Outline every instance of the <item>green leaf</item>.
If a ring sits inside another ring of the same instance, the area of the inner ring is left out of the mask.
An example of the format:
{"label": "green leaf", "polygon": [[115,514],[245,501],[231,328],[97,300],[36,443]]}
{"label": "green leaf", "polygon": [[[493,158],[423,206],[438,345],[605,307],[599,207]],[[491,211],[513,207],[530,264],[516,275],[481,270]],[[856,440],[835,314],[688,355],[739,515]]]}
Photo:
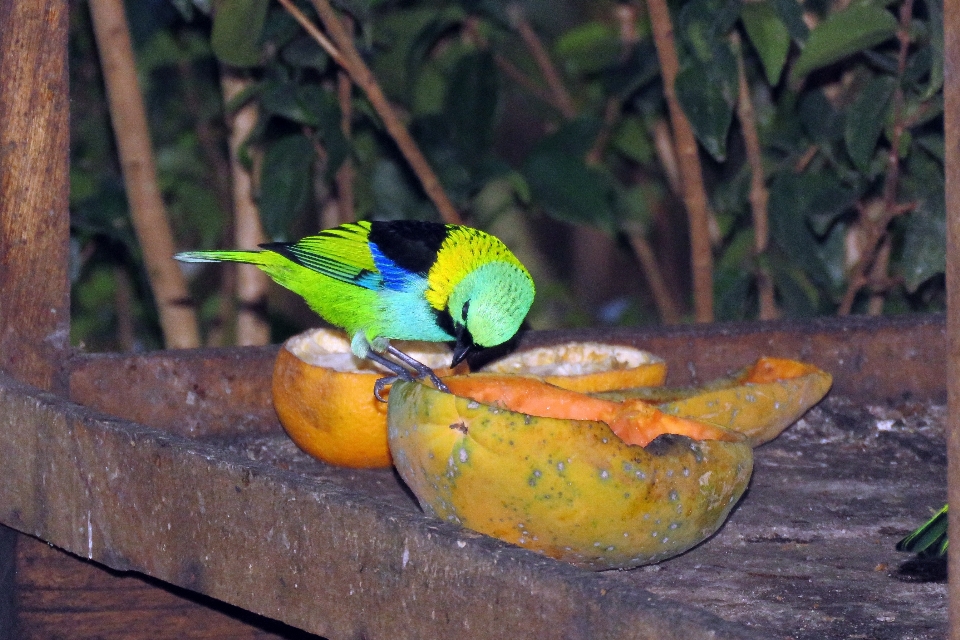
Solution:
{"label": "green leaf", "polygon": [[884,126],[887,107],[895,87],[895,80],[888,76],[878,76],[870,79],[847,110],[844,137],[849,155],[857,168],[864,172],[868,170]]}
{"label": "green leaf", "polygon": [[269,5],[269,0],[221,0],[216,4],[211,39],[212,48],[219,61],[238,67],[250,67],[258,65],[261,60],[261,50],[260,41]]}
{"label": "green leaf", "polygon": [[620,120],[614,131],[611,142],[612,146],[615,150],[639,164],[647,164],[653,161],[654,149],[648,132],[641,119],[634,115],[629,115]]}
{"label": "green leaf", "polygon": [[904,200],[916,202],[917,206],[904,220],[904,243],[899,269],[904,278],[905,287],[912,294],[931,277],[945,270],[946,239],[945,184],[942,166],[930,155],[915,152],[910,154],[904,166],[901,196]]}
{"label": "green leaf", "polygon": [[741,17],[748,37],[760,56],[768,82],[771,86],[775,86],[779,81],[790,47],[790,33],[771,4],[765,3],[745,3],[741,10]]}
{"label": "green leaf", "polygon": [[619,227],[624,230],[646,234],[652,224],[653,214],[650,208],[650,202],[660,201],[663,196],[654,184],[646,184],[640,183],[627,188],[616,189],[616,209],[619,220]]}
{"label": "green leaf", "polygon": [[599,72],[616,64],[622,50],[622,45],[614,26],[605,22],[593,21],[572,28],[561,35],[554,44],[555,55],[562,61],[565,68],[571,75],[585,75]]}
{"label": "green leaf", "polygon": [[685,3],[678,13],[675,28],[686,51],[704,63],[709,63],[714,59],[717,46],[725,42],[730,31],[740,18],[740,0],[692,0]]}
{"label": "green leaf", "polygon": [[795,63],[791,72],[791,80],[794,84],[812,71],[831,64],[853,54],[876,46],[894,35],[898,27],[896,18],[887,10],[873,5],[857,4],[831,14],[811,32],[803,51]]}
{"label": "green leaf", "polygon": [[943,86],[944,78],[944,56],[945,52],[944,33],[943,0],[925,0],[929,20],[928,27],[930,35],[930,46],[932,50],[932,56],[928,88],[924,94],[924,98],[928,98],[934,95]]}
{"label": "green leaf", "polygon": [[801,125],[809,137],[814,141],[823,144],[842,139],[844,134],[844,113],[836,109],[825,96],[821,89],[806,91],[799,100],[798,109]]}
{"label": "green leaf", "polygon": [[390,160],[380,160],[373,169],[372,186],[376,202],[374,212],[376,219],[418,219],[425,220],[436,219],[435,210],[426,199],[412,175],[398,164]]}
{"label": "green leaf", "polygon": [[771,236],[775,243],[789,258],[792,264],[806,273],[813,281],[823,285],[829,285],[830,279],[829,274],[818,255],[818,242],[808,221],[809,217],[828,213],[817,209],[830,203],[822,198],[825,190],[822,176],[818,174],[796,174],[788,171],[776,177],[770,185],[769,211]]}
{"label": "green leaf", "polygon": [[919,287],[931,277],[944,272],[946,259],[946,220],[944,194],[942,190],[932,190],[909,216],[906,223],[903,252],[900,264],[905,286],[910,293],[914,293]]}
{"label": "green leaf", "polygon": [[565,154],[534,153],[523,166],[523,173],[529,183],[535,199],[549,215],[557,219],[577,224],[584,224],[610,231],[615,229],[613,203],[614,195],[612,181],[608,174],[594,167],[587,166],[582,159]]}
{"label": "green leaf", "polygon": [[660,72],[654,45],[651,40],[645,40],[632,47],[630,53],[614,66],[608,68],[603,71],[603,85],[606,92],[621,99],[625,99],[640,88],[656,79]]}
{"label": "green leaf", "polygon": [[465,55],[458,62],[453,71],[447,90],[444,112],[450,124],[453,139],[464,153],[467,160],[478,159],[488,151],[492,143],[498,97],[498,73],[492,54],[486,50]]}
{"label": "green leaf", "polygon": [[530,187],[534,202],[539,203],[550,216],[570,222],[590,225],[611,231],[615,228],[613,179],[607,172],[585,165],[584,158],[600,129],[600,123],[594,119],[582,118],[565,125],[556,132],[540,141],[523,165],[522,173]]}
{"label": "green leaf", "polygon": [[293,66],[312,68],[322,72],[326,70],[330,63],[330,57],[311,36],[303,35],[296,38],[281,50],[281,57],[283,61]]}
{"label": "green leaf", "polygon": [[412,27],[416,24],[414,20],[425,17],[430,17],[424,24],[420,25],[407,48],[406,59],[406,74],[408,78],[416,78],[420,67],[430,58],[430,53],[442,39],[461,27],[465,17],[461,10],[454,9],[449,9],[437,13],[431,10],[427,13],[413,12],[408,12]]}
{"label": "green leaf", "polygon": [[754,280],[753,253],[754,249],[753,233],[748,229],[743,229],[736,233],[717,260],[714,276],[713,288],[716,296],[715,312],[719,321],[744,320],[749,314],[748,305],[751,287]]}
{"label": "green leaf", "polygon": [[820,298],[818,291],[808,276],[808,272],[801,268],[797,269],[796,263],[775,259],[769,261],[778,296],[778,301],[788,317],[810,317],[817,314]]}
{"label": "green leaf", "polygon": [[772,7],[776,12],[785,26],[792,39],[802,44],[805,43],[809,35],[809,30],[803,18],[803,10],[802,3],[797,0],[770,0]]}
{"label": "green leaf", "polygon": [[675,83],[675,91],[679,102],[691,124],[697,138],[707,151],[720,163],[725,159],[727,136],[732,120],[736,94],[737,78],[735,62],[726,46],[715,47],[714,54],[709,62],[703,63],[698,60],[691,59],[677,75]]}
{"label": "green leaf", "polygon": [[312,185],[312,168],[315,154],[311,141],[303,135],[295,134],[279,138],[268,145],[264,156],[260,182],[261,188],[259,203],[265,229],[271,238],[280,239],[287,237],[296,219],[306,208],[309,202]]}

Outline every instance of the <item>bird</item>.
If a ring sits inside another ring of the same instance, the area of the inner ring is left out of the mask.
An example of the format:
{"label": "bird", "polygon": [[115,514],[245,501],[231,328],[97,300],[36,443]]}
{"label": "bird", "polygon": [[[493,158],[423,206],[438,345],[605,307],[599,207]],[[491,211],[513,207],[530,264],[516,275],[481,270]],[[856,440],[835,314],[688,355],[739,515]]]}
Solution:
{"label": "bird", "polygon": [[448,390],[430,368],[389,344],[391,339],[433,342],[454,342],[452,367],[462,362],[471,351],[504,344],[518,332],[535,298],[535,285],[530,273],[501,240],[483,231],[467,226],[412,220],[349,222],[293,242],[260,243],[258,250],[218,250],[178,252],[173,258],[182,262],[236,262],[256,265],[276,282],[301,296],[318,316],[349,333],[353,355],[379,363],[394,375],[377,380],[374,393],[379,400],[386,385],[398,379],[412,380],[429,377],[440,390]]}
{"label": "bird", "polygon": [[916,553],[922,556],[933,557],[946,556],[948,549],[948,505],[944,505],[932,518],[898,542],[895,550]]}

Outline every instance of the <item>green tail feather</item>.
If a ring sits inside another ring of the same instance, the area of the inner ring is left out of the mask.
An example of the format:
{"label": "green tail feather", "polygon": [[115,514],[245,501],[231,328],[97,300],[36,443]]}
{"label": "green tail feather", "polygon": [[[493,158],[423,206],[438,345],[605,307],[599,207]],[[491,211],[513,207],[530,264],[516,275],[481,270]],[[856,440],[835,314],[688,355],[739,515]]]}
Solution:
{"label": "green tail feather", "polygon": [[263,255],[266,252],[260,251],[226,250],[213,250],[209,251],[194,251],[177,253],[174,257],[177,261],[196,263],[233,262],[256,264],[261,264],[264,262]]}
{"label": "green tail feather", "polygon": [[898,542],[896,546],[896,550],[915,553],[925,556],[941,556],[946,555],[948,548],[948,505],[946,505],[927,522]]}

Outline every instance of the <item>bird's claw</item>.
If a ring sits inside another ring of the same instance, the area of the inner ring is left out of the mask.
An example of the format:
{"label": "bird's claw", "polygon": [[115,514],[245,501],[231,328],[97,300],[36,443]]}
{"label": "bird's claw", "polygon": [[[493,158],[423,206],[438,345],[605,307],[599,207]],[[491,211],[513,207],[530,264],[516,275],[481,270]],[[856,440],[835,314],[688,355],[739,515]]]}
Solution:
{"label": "bird's claw", "polygon": [[429,377],[438,390],[446,393],[450,393],[449,389],[432,370],[428,369],[420,373],[419,371],[412,375],[407,375],[403,376],[399,375],[388,376],[377,379],[374,386],[374,396],[378,401],[383,402],[387,401],[382,395],[385,388],[398,380],[414,381]]}
{"label": "bird's claw", "polygon": [[428,376],[434,384],[438,390],[446,393],[450,393],[449,389],[441,380],[434,371],[428,369]]}
{"label": "bird's claw", "polygon": [[387,400],[382,395],[384,388],[389,385],[400,379],[400,376],[388,376],[377,379],[374,386],[374,395],[377,400],[381,402],[386,402]]}

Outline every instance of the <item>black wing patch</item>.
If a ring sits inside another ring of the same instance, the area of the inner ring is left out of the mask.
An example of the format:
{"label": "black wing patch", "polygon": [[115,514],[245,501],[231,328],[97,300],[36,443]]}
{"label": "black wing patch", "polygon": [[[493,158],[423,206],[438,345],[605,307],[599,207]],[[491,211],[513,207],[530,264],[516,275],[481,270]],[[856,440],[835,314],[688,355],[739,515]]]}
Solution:
{"label": "black wing patch", "polygon": [[425,276],[436,260],[437,254],[447,236],[447,226],[441,223],[411,220],[401,220],[399,221],[375,221],[370,224],[369,241],[377,246],[382,254],[401,268],[407,271]]}

